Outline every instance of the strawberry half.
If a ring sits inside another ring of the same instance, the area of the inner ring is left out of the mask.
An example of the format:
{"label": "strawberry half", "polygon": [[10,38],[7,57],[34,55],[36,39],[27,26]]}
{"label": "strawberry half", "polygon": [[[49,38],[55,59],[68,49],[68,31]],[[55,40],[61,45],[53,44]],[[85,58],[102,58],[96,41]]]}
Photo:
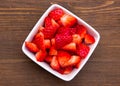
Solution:
{"label": "strawberry half", "polygon": [[72,42],[72,36],[69,32],[68,30],[67,32],[65,32],[61,34],[57,34],[55,37],[55,44],[57,49],[59,49],[68,44],[71,42]]}
{"label": "strawberry half", "polygon": [[59,69],[60,71],[60,65],[59,64],[56,56],[53,56],[52,60],[50,64],[50,65],[52,68],[53,69],[58,71]]}
{"label": "strawberry half", "polygon": [[39,49],[36,44],[29,42],[25,42],[25,47],[26,45],[27,49],[34,53],[38,52],[39,50]]}
{"label": "strawberry half", "polygon": [[37,52],[35,56],[37,61],[43,62],[47,54],[46,51],[39,50],[41,51]]}
{"label": "strawberry half", "polygon": [[63,26],[68,27],[72,27],[77,21],[78,20],[74,17],[70,15],[66,14],[65,14],[60,18],[60,22]]}
{"label": "strawberry half", "polygon": [[48,17],[46,17],[45,20],[44,24],[45,22],[45,29],[42,30],[44,31],[42,31],[44,35],[45,39],[48,39],[46,38],[51,39],[53,37],[54,37],[55,34],[57,30],[58,27],[59,29],[59,24],[56,23],[58,22],[54,22],[56,21]]}
{"label": "strawberry half", "polygon": [[78,25],[76,26],[77,30],[77,34],[78,34],[82,37],[80,38],[84,38],[87,32],[87,29],[82,25]]}
{"label": "strawberry half", "polygon": [[77,44],[80,44],[82,41],[82,39],[80,35],[78,34],[74,34],[72,35],[73,39],[73,42]]}
{"label": "strawberry half", "polygon": [[49,39],[45,39],[44,42],[45,48],[48,49],[51,47],[51,43]]}
{"label": "strawberry half", "polygon": [[69,61],[69,60],[71,57],[71,56],[68,52],[62,51],[58,51],[58,56],[57,54],[58,61],[61,67],[64,67],[64,64]]}
{"label": "strawberry half", "polygon": [[65,67],[62,71],[62,74],[68,74],[72,72],[73,68],[72,66],[67,66],[69,67]]}
{"label": "strawberry half", "polygon": [[51,63],[52,61],[53,56],[48,55],[48,56],[45,57],[45,61],[48,63]]}
{"label": "strawberry half", "polygon": [[70,57],[72,58],[68,59],[70,60],[68,61],[64,64],[64,67],[70,66],[74,66],[78,64],[81,60],[81,57],[79,56],[74,55]]}
{"label": "strawberry half", "polygon": [[90,49],[87,45],[83,44],[79,44],[77,47],[77,53],[81,58],[85,58],[88,54]]}
{"label": "strawberry half", "polygon": [[41,32],[40,32],[36,34],[32,41],[34,43],[38,46],[39,49],[44,50],[45,50],[44,37],[43,33]]}
{"label": "strawberry half", "polygon": [[86,44],[93,44],[95,41],[94,37],[92,35],[88,34],[85,35],[85,40],[84,40]]}
{"label": "strawberry half", "polygon": [[52,46],[49,51],[49,55],[57,55],[57,50],[53,47],[55,46]]}
{"label": "strawberry half", "polygon": [[76,50],[76,43],[72,42],[68,44],[63,47],[62,49],[69,51],[75,52]]}
{"label": "strawberry half", "polygon": [[58,20],[64,15],[64,11],[62,9],[58,8],[57,8],[53,10],[49,13],[49,17],[53,18],[54,20]]}

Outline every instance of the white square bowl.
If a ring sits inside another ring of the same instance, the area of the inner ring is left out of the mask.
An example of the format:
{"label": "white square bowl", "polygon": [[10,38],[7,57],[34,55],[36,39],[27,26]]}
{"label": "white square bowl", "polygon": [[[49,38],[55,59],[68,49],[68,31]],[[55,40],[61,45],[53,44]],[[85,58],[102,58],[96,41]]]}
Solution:
{"label": "white square bowl", "polygon": [[[24,53],[25,54],[33,61],[40,66],[52,74],[65,81],[69,81],[72,80],[83,67],[88,60],[95,49],[99,41],[100,37],[99,33],[92,27],[89,25],[84,21],[80,18],[78,17],[74,14],[69,11],[63,7],[59,5],[55,4],[54,4],[50,6],[47,10],[38,21],[35,26],[34,26],[32,30],[27,37],[24,42],[22,46],[22,50]],[[82,60],[79,68],[77,69],[73,69],[73,70],[70,74],[64,75],[59,73],[51,68],[47,63],[43,62],[38,62],[35,57],[35,55],[28,50],[25,46],[25,41],[31,41],[36,33],[37,33],[39,26],[42,26],[44,21],[45,17],[48,16],[49,12],[50,12],[54,9],[56,8],[60,8],[63,9],[64,12],[69,14],[73,16],[77,19],[79,24],[84,25],[87,29],[88,33],[90,33],[93,37],[94,35],[95,41],[95,43],[91,45],[90,46],[90,50],[86,58]]]}

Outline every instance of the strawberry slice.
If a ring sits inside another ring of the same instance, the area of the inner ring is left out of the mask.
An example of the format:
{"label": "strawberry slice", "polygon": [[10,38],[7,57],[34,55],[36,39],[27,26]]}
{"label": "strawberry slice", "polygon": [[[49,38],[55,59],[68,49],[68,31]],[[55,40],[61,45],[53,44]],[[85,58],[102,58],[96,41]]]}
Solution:
{"label": "strawberry slice", "polygon": [[48,49],[51,47],[51,43],[49,39],[45,39],[44,42],[45,48]]}
{"label": "strawberry slice", "polygon": [[82,37],[80,38],[84,38],[87,32],[87,29],[82,25],[78,25],[76,26],[77,30],[77,34],[78,34]]}
{"label": "strawberry slice", "polygon": [[79,44],[77,48],[77,53],[83,60],[88,54],[90,49],[87,45],[83,44]]}
{"label": "strawberry slice", "polygon": [[39,49],[44,50],[45,50],[44,37],[43,33],[41,32],[40,32],[36,34],[32,41],[34,43],[38,46]]}
{"label": "strawberry slice", "polygon": [[74,34],[73,36],[72,34],[73,40],[73,42],[77,44],[80,44],[82,41],[82,39],[80,35],[78,34]]}
{"label": "strawberry slice", "polygon": [[65,67],[62,72],[62,74],[68,74],[72,72],[73,68],[72,66],[67,66],[69,67]]}
{"label": "strawberry slice", "polygon": [[38,33],[43,31],[43,29],[45,29],[43,26],[39,26],[38,29]]}
{"label": "strawberry slice", "polygon": [[43,62],[47,54],[46,51],[39,50],[41,51],[37,52],[35,56],[37,61]]}
{"label": "strawberry slice", "polygon": [[63,47],[62,49],[69,51],[75,52],[76,50],[76,43],[72,42],[68,44]]}
{"label": "strawberry slice", "polygon": [[25,42],[25,47],[26,45],[27,49],[34,53],[38,52],[39,50],[39,49],[36,44],[29,42]]}
{"label": "strawberry slice", "polygon": [[51,63],[52,61],[53,56],[48,55],[48,56],[45,57],[45,61],[48,63]]}
{"label": "strawberry slice", "polygon": [[69,32],[68,30],[67,32],[65,32],[61,34],[57,34],[55,37],[55,44],[57,49],[59,49],[68,44],[71,42],[72,42],[72,36]]}
{"label": "strawberry slice", "polygon": [[45,38],[48,39],[46,38],[51,39],[53,37],[54,37],[55,34],[57,30],[58,27],[59,29],[59,24],[56,24],[58,23],[54,21],[56,20],[49,18],[51,17],[46,17],[45,20],[44,24],[45,22],[45,29],[42,30],[44,31],[42,31],[44,35]]}
{"label": "strawberry slice", "polygon": [[52,38],[51,41],[51,45],[54,46],[55,46],[55,38]]}
{"label": "strawberry slice", "polygon": [[63,26],[68,27],[72,27],[77,21],[78,20],[74,17],[70,15],[66,14],[65,14],[60,18],[60,22]]}
{"label": "strawberry slice", "polygon": [[57,8],[53,10],[49,13],[49,16],[55,20],[59,20],[64,14],[64,11],[61,9],[59,8]]}
{"label": "strawberry slice", "polygon": [[56,56],[53,56],[52,60],[50,64],[50,65],[52,68],[53,69],[58,71],[59,69],[60,71],[60,65],[59,64]]}
{"label": "strawberry slice", "polygon": [[86,34],[85,37],[85,43],[88,44],[93,44],[95,41],[94,37],[92,35],[88,34]]}
{"label": "strawberry slice", "polygon": [[69,60],[71,57],[71,56],[68,52],[62,51],[58,51],[58,56],[57,54],[58,61],[61,67],[64,67],[64,64],[69,61]]}
{"label": "strawberry slice", "polygon": [[49,51],[49,55],[57,55],[57,50],[53,47],[55,46],[52,46]]}

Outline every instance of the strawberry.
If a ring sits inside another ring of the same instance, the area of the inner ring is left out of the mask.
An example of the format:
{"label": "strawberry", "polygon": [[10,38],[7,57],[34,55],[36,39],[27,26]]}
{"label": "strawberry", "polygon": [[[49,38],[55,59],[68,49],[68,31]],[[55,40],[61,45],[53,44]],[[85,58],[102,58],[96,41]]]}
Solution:
{"label": "strawberry", "polygon": [[72,35],[76,33],[76,28],[72,28],[64,27],[60,27],[57,32],[59,34],[63,33],[68,32]]}
{"label": "strawberry", "polygon": [[45,48],[48,49],[51,47],[51,43],[49,39],[45,39],[44,42]]}
{"label": "strawberry", "polygon": [[72,27],[77,21],[78,20],[74,17],[70,15],[66,14],[65,14],[60,18],[60,22],[63,26],[68,27]]}
{"label": "strawberry", "polygon": [[87,45],[83,44],[79,44],[77,47],[77,52],[76,52],[81,58],[85,58],[88,54],[90,49]]}
{"label": "strawberry", "polygon": [[45,57],[45,61],[48,63],[51,63],[52,61],[53,56],[48,55],[48,56]]}
{"label": "strawberry", "polygon": [[52,46],[49,51],[49,55],[57,55],[57,50],[53,47],[55,46]]}
{"label": "strawberry", "polygon": [[79,68],[80,66],[81,61],[75,65],[75,68]]}
{"label": "strawberry", "polygon": [[44,61],[45,58],[47,54],[46,51],[43,51],[41,50],[35,54],[36,60],[41,62]]}
{"label": "strawberry", "polygon": [[78,34],[74,34],[73,36],[72,34],[73,40],[73,42],[77,44],[80,44],[82,41],[82,39],[80,35]]}
{"label": "strawberry", "polygon": [[66,33],[58,34],[55,36],[55,40],[56,48],[59,49],[66,45],[66,44],[70,44],[68,43],[72,42],[72,35],[68,32],[64,32]]}
{"label": "strawberry", "polygon": [[54,37],[55,34],[57,30],[58,27],[59,29],[59,24],[56,23],[58,22],[54,22],[56,21],[48,17],[46,17],[45,20],[45,29],[42,30],[44,31],[42,31],[44,35],[45,39],[48,39],[46,38],[51,39],[53,37]]}
{"label": "strawberry", "polygon": [[80,38],[84,38],[87,32],[87,29],[82,25],[78,25],[76,26],[77,30],[77,34],[78,34],[82,37]]}
{"label": "strawberry", "polygon": [[44,30],[42,29],[46,29],[42,26],[39,26],[38,29],[38,33],[42,31]]}
{"label": "strawberry", "polygon": [[75,52],[76,50],[76,43],[71,42],[71,43],[68,44],[63,47],[62,49],[70,51],[74,52],[73,51]]}
{"label": "strawberry", "polygon": [[72,66],[67,66],[69,67],[65,67],[62,71],[62,74],[68,74],[72,72],[73,68]]}
{"label": "strawberry", "polygon": [[52,38],[51,41],[51,45],[54,46],[55,46],[55,38]]}
{"label": "strawberry", "polygon": [[64,67],[64,64],[69,61],[69,60],[71,57],[71,56],[68,52],[62,51],[58,51],[58,56],[57,54],[58,61],[61,67]]}
{"label": "strawberry", "polygon": [[36,34],[32,41],[34,43],[38,46],[39,49],[44,50],[45,50],[44,37],[43,33],[41,32],[40,32]]}
{"label": "strawberry", "polygon": [[88,34],[86,34],[85,37],[85,43],[88,44],[93,44],[95,41],[94,37],[92,35]]}
{"label": "strawberry", "polygon": [[52,68],[53,69],[58,71],[59,69],[60,71],[60,65],[59,64],[56,56],[53,56],[52,60],[50,64],[50,65]]}
{"label": "strawberry", "polygon": [[64,11],[62,9],[58,8],[57,8],[53,10],[49,13],[49,17],[53,18],[54,20],[58,20],[64,15]]}
{"label": "strawberry", "polygon": [[29,42],[25,42],[25,47],[26,45],[27,49],[34,53],[38,52],[39,50],[39,49],[36,44]]}
{"label": "strawberry", "polygon": [[81,57],[79,56],[74,55],[70,57],[72,58],[68,59],[70,60],[68,61],[64,64],[64,67],[70,66],[74,66],[78,64],[81,60]]}

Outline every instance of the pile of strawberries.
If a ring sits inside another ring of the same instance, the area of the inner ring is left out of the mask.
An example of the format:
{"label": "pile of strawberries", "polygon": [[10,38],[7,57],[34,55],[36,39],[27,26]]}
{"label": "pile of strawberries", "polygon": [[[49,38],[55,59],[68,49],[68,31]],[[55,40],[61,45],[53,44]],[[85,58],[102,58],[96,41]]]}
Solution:
{"label": "pile of strawberries", "polygon": [[45,19],[44,21],[44,25],[42,26],[40,26],[38,31],[31,42],[25,42],[25,46],[26,46],[28,50],[35,54],[36,60],[42,62],[44,61],[45,62],[49,64],[51,68],[57,71],[62,74],[68,74],[75,68],[79,68],[79,67],[81,60],[85,58],[89,52],[90,48],[89,49],[89,45],[94,43],[95,41],[94,37],[87,32],[87,28],[82,25],[78,24],[77,19],[74,17],[70,15],[65,13],[62,9],[58,8],[57,8],[53,10],[52,10]]}

